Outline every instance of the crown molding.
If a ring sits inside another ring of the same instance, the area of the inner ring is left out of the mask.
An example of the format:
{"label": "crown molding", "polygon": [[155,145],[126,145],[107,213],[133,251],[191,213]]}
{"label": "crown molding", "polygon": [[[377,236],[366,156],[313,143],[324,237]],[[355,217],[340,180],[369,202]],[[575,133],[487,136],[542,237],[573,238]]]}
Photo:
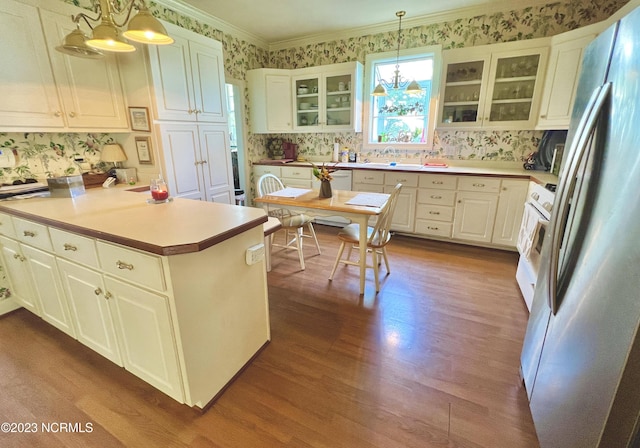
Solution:
{"label": "crown molding", "polygon": [[269,46],[268,42],[258,36],[237,27],[201,10],[185,4],[178,0],[154,0],[159,5],[168,8],[180,14],[207,24],[225,33],[254,45],[263,49],[268,50]]}
{"label": "crown molding", "polygon": [[[532,7],[551,4],[551,0],[505,0],[488,5],[474,6],[411,18],[403,18],[402,22],[403,30],[416,27],[429,25],[501,12],[516,10],[520,8]],[[295,47],[299,47],[331,41],[341,40],[394,31],[398,30],[398,19],[380,24],[366,26],[354,28],[340,32],[333,32],[321,33],[269,43],[268,47],[269,51],[277,51]]]}

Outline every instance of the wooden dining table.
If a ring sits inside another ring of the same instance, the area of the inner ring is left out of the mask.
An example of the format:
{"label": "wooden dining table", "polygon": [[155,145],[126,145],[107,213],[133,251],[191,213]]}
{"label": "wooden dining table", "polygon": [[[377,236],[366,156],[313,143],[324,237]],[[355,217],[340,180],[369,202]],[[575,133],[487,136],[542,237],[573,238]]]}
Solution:
{"label": "wooden dining table", "polygon": [[341,216],[359,225],[360,239],[359,252],[360,282],[360,295],[364,294],[365,286],[367,243],[367,227],[370,218],[379,215],[382,211],[389,197],[389,194],[338,190],[333,190],[331,198],[319,198],[319,190],[314,190],[294,188],[286,188],[281,191],[255,198],[255,203],[263,205],[267,209],[285,209],[290,211],[303,213],[313,217],[318,216]]}

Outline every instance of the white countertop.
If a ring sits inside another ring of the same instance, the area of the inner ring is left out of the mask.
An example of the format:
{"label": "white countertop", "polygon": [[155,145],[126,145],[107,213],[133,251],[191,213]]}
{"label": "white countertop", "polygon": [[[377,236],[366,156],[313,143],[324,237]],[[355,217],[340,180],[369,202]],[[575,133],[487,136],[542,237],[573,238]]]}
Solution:
{"label": "white countertop", "polygon": [[268,221],[265,212],[261,209],[178,198],[170,202],[159,204],[150,204],[145,201],[150,198],[149,192],[133,192],[128,184],[107,189],[103,188],[87,189],[85,194],[74,198],[35,198],[0,202],[0,211],[51,226],[162,255],[170,255],[200,251]]}
{"label": "white countertop", "polygon": [[[558,177],[548,172],[543,171],[527,170],[516,164],[508,163],[509,164],[471,163],[450,164],[446,167],[430,166],[426,166],[419,164],[402,163],[391,167],[389,163],[367,162],[369,163],[344,163],[324,162],[326,166],[334,167],[340,169],[358,169],[392,171],[460,175],[494,176],[503,177],[526,178],[543,185],[547,183],[558,184]],[[268,165],[279,166],[310,166],[311,162],[301,162],[279,163],[275,162]],[[323,162],[313,162],[317,165],[321,165]],[[258,162],[256,165],[266,164]]]}

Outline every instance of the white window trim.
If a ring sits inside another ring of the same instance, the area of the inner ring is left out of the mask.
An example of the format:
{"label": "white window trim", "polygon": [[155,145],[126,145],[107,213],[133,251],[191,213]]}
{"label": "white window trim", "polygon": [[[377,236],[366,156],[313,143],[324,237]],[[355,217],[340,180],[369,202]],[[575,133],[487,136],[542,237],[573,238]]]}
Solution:
{"label": "white window trim", "polygon": [[432,54],[434,63],[431,98],[429,102],[429,121],[427,131],[427,141],[424,143],[411,143],[393,142],[369,143],[371,127],[370,123],[372,102],[371,92],[375,86],[372,86],[372,65],[375,63],[386,62],[395,62],[398,52],[394,51],[367,54],[365,58],[365,79],[363,105],[363,150],[380,150],[392,146],[397,149],[413,150],[417,151],[430,150],[433,148],[433,141],[437,120],[438,103],[440,87],[440,77],[442,69],[442,49],[441,45],[400,50],[399,60],[410,59],[417,55]]}

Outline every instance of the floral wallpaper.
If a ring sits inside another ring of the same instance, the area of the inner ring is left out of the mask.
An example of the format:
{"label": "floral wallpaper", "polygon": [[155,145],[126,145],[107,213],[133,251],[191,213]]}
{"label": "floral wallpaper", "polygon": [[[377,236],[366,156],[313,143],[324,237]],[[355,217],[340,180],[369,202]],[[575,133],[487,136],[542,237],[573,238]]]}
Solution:
{"label": "floral wallpaper", "polygon": [[[625,4],[627,0],[569,0],[545,5],[460,19],[403,29],[402,48],[441,44],[444,48],[465,47],[548,36],[604,20]],[[366,54],[394,50],[397,44],[397,32],[393,31],[289,48],[271,52],[216,29],[211,25],[180,14],[154,2],[150,2],[150,9],[154,16],[222,42],[224,51],[226,76],[244,80],[247,70],[263,67],[296,68],[358,60],[364,62]],[[17,156],[18,166],[13,169],[0,169],[0,183],[30,176],[41,177],[69,173],[76,168],[73,159],[79,155],[94,164],[99,158],[99,148],[112,137],[102,134],[29,133],[0,133],[1,148],[11,148]],[[438,158],[491,161],[523,161],[529,153],[535,151],[542,133],[537,131],[437,131],[434,148],[429,152],[401,151],[391,148],[380,151],[363,153],[362,157],[373,158],[419,159]],[[359,151],[362,146],[362,133],[335,133],[263,135],[248,135],[247,144],[248,159],[255,162],[266,157],[266,143],[269,138],[280,137],[298,143],[301,154],[310,158],[327,159],[331,156],[334,141]],[[92,10],[97,0],[58,0]],[[245,119],[247,130],[251,110],[248,97],[245,91]]]}

